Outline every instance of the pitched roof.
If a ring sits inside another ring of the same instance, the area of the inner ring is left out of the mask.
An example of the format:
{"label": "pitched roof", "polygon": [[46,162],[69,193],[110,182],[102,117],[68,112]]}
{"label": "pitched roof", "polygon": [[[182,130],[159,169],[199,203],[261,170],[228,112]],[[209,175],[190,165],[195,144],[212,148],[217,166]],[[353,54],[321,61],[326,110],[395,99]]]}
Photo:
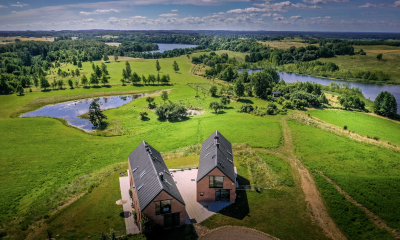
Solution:
{"label": "pitched roof", "polygon": [[208,174],[215,168],[217,168],[227,177],[234,182],[236,182],[235,177],[233,157],[232,148],[231,144],[220,132],[216,131],[202,143],[199,165],[198,169],[197,182],[198,182]]}
{"label": "pitched roof", "polygon": [[[162,157],[160,153],[144,141],[143,141],[128,157],[132,172],[131,173],[133,177],[135,185],[134,191],[136,191],[138,198],[141,210],[144,210],[159,194],[163,190],[183,204],[185,204],[183,199]],[[159,178],[161,173],[163,176],[163,181]]]}

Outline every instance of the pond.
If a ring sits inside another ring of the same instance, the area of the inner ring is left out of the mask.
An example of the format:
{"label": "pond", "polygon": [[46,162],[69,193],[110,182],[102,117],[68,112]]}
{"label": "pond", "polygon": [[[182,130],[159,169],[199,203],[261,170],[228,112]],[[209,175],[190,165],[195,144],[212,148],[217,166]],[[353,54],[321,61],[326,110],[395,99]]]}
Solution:
{"label": "pond", "polygon": [[[400,114],[400,86],[396,85],[390,85],[366,83],[349,81],[329,79],[302,75],[279,72],[280,77],[286,82],[292,83],[297,81],[304,82],[314,82],[323,85],[328,85],[332,82],[339,83],[348,83],[352,87],[357,87],[361,89],[365,97],[370,99],[374,101],[378,94],[383,91],[386,91],[394,95],[398,106],[397,111]],[[248,70],[249,74],[261,71],[259,70]],[[242,70],[238,70],[239,74],[243,72]]]}
{"label": "pond", "polygon": [[143,95],[131,95],[111,96],[79,100],[66,102],[52,105],[48,105],[44,107],[34,111],[23,114],[21,117],[36,117],[40,116],[62,118],[66,120],[69,124],[89,132],[94,127],[88,119],[84,119],[79,117],[81,115],[89,112],[89,106],[91,102],[95,99],[99,99],[100,108],[103,110],[118,107],[126,104]]}
{"label": "pond", "polygon": [[158,52],[160,53],[164,53],[162,52],[175,49],[179,49],[192,48],[199,46],[197,45],[179,44],[163,44],[157,43],[158,47],[159,45],[159,50],[154,51],[150,51],[148,52],[154,53]]}

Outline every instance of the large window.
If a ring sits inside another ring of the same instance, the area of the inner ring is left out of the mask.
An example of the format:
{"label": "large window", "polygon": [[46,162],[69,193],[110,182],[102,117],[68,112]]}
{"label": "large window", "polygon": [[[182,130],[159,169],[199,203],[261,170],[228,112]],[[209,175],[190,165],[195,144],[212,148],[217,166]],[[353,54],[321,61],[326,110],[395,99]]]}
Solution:
{"label": "large window", "polygon": [[163,201],[159,201],[155,202],[156,212],[157,215],[169,213],[171,213],[171,200],[161,200]]}
{"label": "large window", "polygon": [[222,188],[223,186],[223,177],[221,176],[209,176],[209,187],[212,188]]}

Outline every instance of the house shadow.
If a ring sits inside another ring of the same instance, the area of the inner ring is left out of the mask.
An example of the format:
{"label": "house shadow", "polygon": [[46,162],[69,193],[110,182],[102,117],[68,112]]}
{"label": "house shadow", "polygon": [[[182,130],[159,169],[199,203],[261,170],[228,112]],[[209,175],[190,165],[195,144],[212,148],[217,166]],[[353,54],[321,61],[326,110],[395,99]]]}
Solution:
{"label": "house shadow", "polygon": [[120,217],[124,218],[128,218],[132,216],[132,213],[128,211],[122,211],[124,212],[120,212]]}
{"label": "house shadow", "polygon": [[237,189],[236,194],[236,199],[234,203],[222,209],[219,213],[226,216],[240,220],[242,220],[247,216],[248,216],[250,212],[246,190],[242,189]]}

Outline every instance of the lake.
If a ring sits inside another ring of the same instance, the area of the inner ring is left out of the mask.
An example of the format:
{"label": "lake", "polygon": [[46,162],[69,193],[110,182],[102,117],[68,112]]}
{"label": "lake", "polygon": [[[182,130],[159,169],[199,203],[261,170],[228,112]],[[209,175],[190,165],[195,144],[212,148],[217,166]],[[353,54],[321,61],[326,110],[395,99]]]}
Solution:
{"label": "lake", "polygon": [[[68,121],[69,124],[89,132],[94,127],[88,119],[84,119],[77,117],[83,114],[88,113],[90,104],[95,98],[85,99],[73,101],[66,102],[52,105],[48,105],[44,107],[34,111],[23,114],[21,117],[41,117],[39,116],[62,118]],[[118,107],[126,104],[143,95],[123,95],[119,96],[114,96],[100,97],[95,99],[99,99],[100,108],[103,110]]]}
{"label": "lake", "polygon": [[[361,89],[365,97],[370,99],[374,101],[378,94],[383,91],[386,91],[394,95],[398,106],[397,111],[400,114],[400,86],[396,85],[385,85],[357,82],[340,80],[328,79],[316,77],[279,72],[280,77],[286,82],[291,83],[298,81],[303,82],[314,82],[323,85],[328,85],[332,82],[339,83],[349,83],[351,87],[357,87]],[[249,74],[254,72],[258,72],[261,70],[248,70]],[[242,70],[238,70],[239,74],[243,72]]]}
{"label": "lake", "polygon": [[154,51],[150,51],[148,52],[155,53],[157,52],[162,53],[169,50],[178,49],[193,48],[199,46],[197,45],[179,44],[163,44],[157,43],[158,47],[159,45],[159,50]]}

